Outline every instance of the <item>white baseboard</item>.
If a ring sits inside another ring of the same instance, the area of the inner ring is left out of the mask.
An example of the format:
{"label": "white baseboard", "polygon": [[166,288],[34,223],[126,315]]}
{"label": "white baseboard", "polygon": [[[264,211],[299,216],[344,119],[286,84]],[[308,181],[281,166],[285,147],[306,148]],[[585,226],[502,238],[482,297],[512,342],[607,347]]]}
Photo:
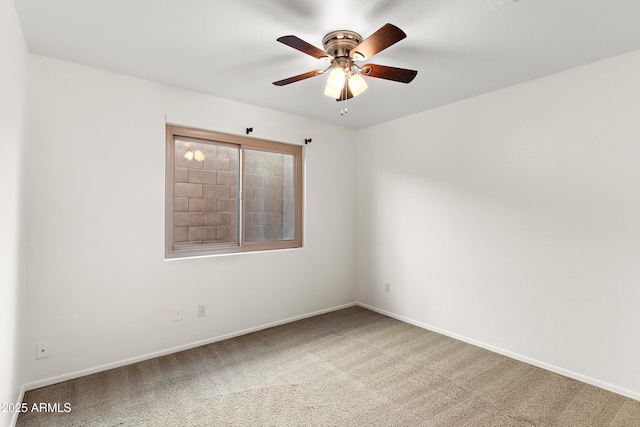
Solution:
{"label": "white baseboard", "polygon": [[640,401],[640,393],[610,384],[578,373],[543,362],[482,342],[430,325],[359,302],[356,305],[415,326],[441,334],[488,350],[529,364],[603,389]]}
{"label": "white baseboard", "polygon": [[[26,389],[24,384],[21,388],[18,398],[19,399],[14,402],[22,403],[23,401]],[[17,423],[19,412],[14,412],[12,416],[12,418],[9,425],[11,427],[15,427]]]}
{"label": "white baseboard", "polygon": [[84,376],[124,366],[146,360],[194,348],[216,342],[236,337],[311,317],[355,306],[354,302],[293,317],[270,323],[234,332],[187,344],[167,349],[122,360],[57,376],[25,384],[22,388],[22,394],[20,398],[21,403],[24,396],[24,392]]}

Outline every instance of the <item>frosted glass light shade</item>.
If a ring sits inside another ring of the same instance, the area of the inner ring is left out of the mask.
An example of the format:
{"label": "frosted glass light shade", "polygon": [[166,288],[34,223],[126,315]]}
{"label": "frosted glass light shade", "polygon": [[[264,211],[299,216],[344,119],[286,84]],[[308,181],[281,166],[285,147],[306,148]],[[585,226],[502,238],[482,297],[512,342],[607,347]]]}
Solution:
{"label": "frosted glass light shade", "polygon": [[358,74],[352,74],[349,79],[349,87],[354,97],[364,92],[368,88],[367,84],[363,78]]}
{"label": "frosted glass light shade", "polygon": [[189,150],[184,154],[184,158],[190,161],[193,159],[194,155],[193,151]]}
{"label": "frosted glass light shade", "polygon": [[346,77],[343,68],[334,68],[329,75],[326,86],[324,94],[329,97],[336,99],[340,97],[341,92],[344,87]]}

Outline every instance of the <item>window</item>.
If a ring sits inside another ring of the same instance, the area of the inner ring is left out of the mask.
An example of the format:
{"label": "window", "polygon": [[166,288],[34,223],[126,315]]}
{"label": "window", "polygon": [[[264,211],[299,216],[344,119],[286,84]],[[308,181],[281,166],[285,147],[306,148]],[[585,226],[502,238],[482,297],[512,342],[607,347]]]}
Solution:
{"label": "window", "polygon": [[165,258],[172,258],[212,254],[293,248],[302,246],[302,147],[257,139],[167,125]]}

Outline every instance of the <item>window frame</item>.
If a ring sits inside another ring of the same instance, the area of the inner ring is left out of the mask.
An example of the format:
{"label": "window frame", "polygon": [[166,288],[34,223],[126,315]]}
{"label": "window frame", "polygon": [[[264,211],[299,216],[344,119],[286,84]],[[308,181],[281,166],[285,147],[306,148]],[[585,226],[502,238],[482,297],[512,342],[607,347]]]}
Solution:
{"label": "window frame", "polygon": [[[170,259],[225,254],[288,249],[303,247],[303,146],[211,131],[166,124],[165,193],[165,259]],[[236,192],[238,211],[236,227],[239,242],[226,244],[222,243],[215,243],[176,248],[174,244],[175,182],[175,139],[182,137],[191,140],[195,139],[205,143],[235,146],[239,148],[238,170],[239,182]],[[293,240],[287,240],[252,242],[245,242],[245,222],[246,211],[245,206],[246,182],[245,153],[246,149],[293,155],[293,192],[294,196],[293,209]]]}

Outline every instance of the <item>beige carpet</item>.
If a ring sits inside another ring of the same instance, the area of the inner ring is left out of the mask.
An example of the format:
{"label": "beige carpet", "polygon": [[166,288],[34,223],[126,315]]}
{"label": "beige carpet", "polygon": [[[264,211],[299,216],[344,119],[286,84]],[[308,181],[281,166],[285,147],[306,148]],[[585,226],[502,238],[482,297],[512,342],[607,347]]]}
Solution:
{"label": "beige carpet", "polygon": [[255,333],[27,392],[24,401],[30,406],[35,402],[71,403],[71,413],[23,413],[18,420],[19,426],[406,426],[640,426],[640,402],[573,380],[381,315],[358,306]]}

